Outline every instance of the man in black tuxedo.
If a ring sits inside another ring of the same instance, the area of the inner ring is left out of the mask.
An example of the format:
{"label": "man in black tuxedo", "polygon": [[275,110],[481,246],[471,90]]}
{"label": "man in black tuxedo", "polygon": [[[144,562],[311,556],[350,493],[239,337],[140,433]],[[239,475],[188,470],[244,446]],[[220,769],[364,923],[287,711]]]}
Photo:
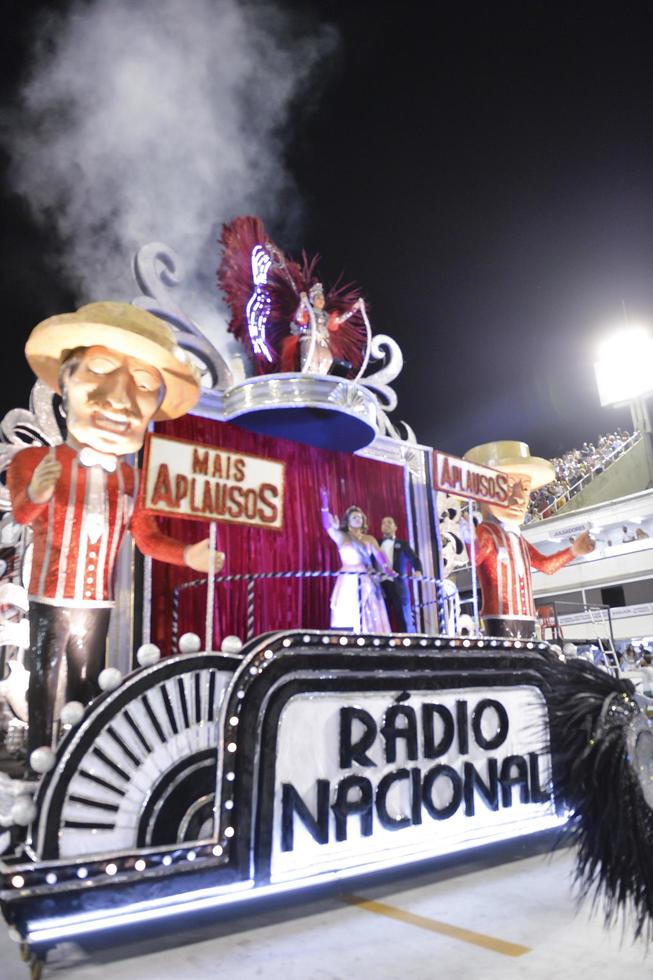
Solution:
{"label": "man in black tuxedo", "polygon": [[[396,538],[397,525],[393,517],[384,517],[381,524],[381,547],[393,569],[400,576],[408,575],[411,569],[413,573],[421,575],[422,567],[419,558],[407,542]],[[415,632],[415,626],[408,578],[399,577],[395,579],[383,580],[382,587],[388,612],[394,611],[400,632]]]}

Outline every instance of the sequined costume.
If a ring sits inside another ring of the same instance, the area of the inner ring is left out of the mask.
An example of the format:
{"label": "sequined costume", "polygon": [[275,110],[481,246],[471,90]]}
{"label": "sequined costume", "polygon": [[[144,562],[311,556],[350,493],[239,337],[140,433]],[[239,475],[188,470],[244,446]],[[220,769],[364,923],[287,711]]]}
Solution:
{"label": "sequined costume", "polygon": [[290,370],[299,368],[303,373],[328,374],[334,360],[333,347],[335,334],[340,330],[341,326],[355,314],[355,308],[342,314],[328,311],[313,304],[319,296],[324,303],[324,295],[321,284],[317,283],[310,290],[307,298],[301,301],[291,328],[291,335],[299,338],[299,365],[286,361],[286,368]]}
{"label": "sequined costume", "polygon": [[[330,332],[336,331],[339,326],[338,317],[334,314],[328,314],[325,309],[320,310],[312,307],[310,314],[305,304],[301,304],[291,328],[291,335],[299,337],[299,354],[300,362],[298,366],[302,372],[321,374],[327,374],[333,361],[333,357],[330,347]],[[315,333],[314,344],[311,328],[311,312],[315,326]]]}

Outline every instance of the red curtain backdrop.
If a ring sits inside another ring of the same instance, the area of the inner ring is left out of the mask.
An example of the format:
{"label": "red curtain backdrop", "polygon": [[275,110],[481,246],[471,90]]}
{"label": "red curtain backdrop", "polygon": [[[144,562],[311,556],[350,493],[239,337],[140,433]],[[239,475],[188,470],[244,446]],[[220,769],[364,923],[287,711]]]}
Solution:
{"label": "red curtain backdrop", "polygon": [[[331,511],[340,516],[351,503],[360,506],[368,517],[370,532],[380,539],[380,522],[386,514],[395,517],[399,537],[406,537],[403,467],[344,453],[322,450],[293,442],[251,433],[234,425],[188,415],[182,419],[157,425],[156,432],[202,444],[284,461],[285,466],[284,521],[282,531],[218,522],[218,549],[227,554],[223,573],[275,572],[305,570],[339,570],[338,550],[321,526],[319,488],[326,487]],[[329,627],[329,598],[335,579],[287,579],[256,582],[254,634],[285,628],[325,628]],[[165,655],[172,652],[172,590],[181,582],[201,577],[197,572],[153,561],[151,637]],[[233,634],[246,639],[247,593],[246,582],[217,583],[215,588],[214,649],[219,649],[221,638]],[[206,590],[204,586],[181,591],[179,636],[188,631],[198,633],[204,642],[206,611]],[[162,530],[185,542],[194,542],[208,535],[208,522],[158,518]]]}

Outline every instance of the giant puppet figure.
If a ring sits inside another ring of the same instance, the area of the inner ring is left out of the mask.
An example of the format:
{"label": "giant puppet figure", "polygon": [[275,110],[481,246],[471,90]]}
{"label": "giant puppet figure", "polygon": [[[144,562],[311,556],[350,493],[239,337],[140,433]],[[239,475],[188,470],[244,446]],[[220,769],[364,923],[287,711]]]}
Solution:
{"label": "giant puppet figure", "polygon": [[103,667],[112,598],[113,570],[124,532],[130,530],[141,552],[157,559],[201,571],[209,570],[208,540],[187,546],[161,533],[154,517],[142,511],[138,497],[139,472],[123,458],[140,450],[150,421],[178,418],[196,403],[200,390],[197,374],[166,323],[145,311],[126,303],[100,302],[84,306],[74,313],[50,317],[35,327],[26,344],[26,357],[37,378],[62,395],[67,425],[67,441],[56,448],[31,447],[18,452],[9,467],[7,479],[15,520],[33,528],[34,552],[30,584],[30,677],[28,695],[28,756],[35,748],[51,742],[56,694],[61,663],[66,661],[66,699],[86,703],[98,693],[97,678]]}
{"label": "giant puppet figure", "polygon": [[510,477],[509,497],[505,506],[483,502],[480,507],[483,520],[476,530],[475,559],[483,595],[482,616],[486,633],[491,636],[511,638],[531,638],[535,635],[536,613],[533,598],[531,567],[548,574],[554,573],[576,557],[593,551],[594,543],[587,531],[577,537],[570,547],[550,555],[543,555],[521,536],[520,525],[524,522],[531,492],[551,482],[555,477],[553,465],[547,460],[531,456],[529,448],[525,443],[514,441],[499,441],[478,446],[468,451],[463,458],[471,462],[501,470]]}

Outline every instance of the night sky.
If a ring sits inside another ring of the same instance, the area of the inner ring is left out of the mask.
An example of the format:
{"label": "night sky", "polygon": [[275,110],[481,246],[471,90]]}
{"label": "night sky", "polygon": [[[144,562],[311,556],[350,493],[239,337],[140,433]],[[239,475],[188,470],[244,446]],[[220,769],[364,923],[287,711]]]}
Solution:
{"label": "night sky", "polygon": [[[322,277],[328,282],[342,271],[361,285],[370,305],[373,331],[392,334],[404,351],[405,367],[397,383],[399,406],[394,418],[409,421],[421,442],[460,454],[475,443],[502,438],[528,440],[534,453],[550,456],[630,421],[629,412],[599,408],[592,367],[597,340],[610,328],[629,321],[653,323],[653,45],[649,4],[624,3],[602,11],[596,3],[552,2],[347,2],[284,3],[299,18],[332,23],[341,39],[323,73],[319,92],[307,91],[287,133],[287,157],[303,206],[303,220],[284,247],[322,253]],[[55,270],[57,237],[35,223],[25,202],[6,186],[7,152],[0,151],[5,376],[0,387],[0,412],[26,403],[32,379],[21,352],[30,327],[46,316],[74,308],[74,290]],[[41,4],[7,0],[3,3],[2,98],[5,109],[14,109]]]}

